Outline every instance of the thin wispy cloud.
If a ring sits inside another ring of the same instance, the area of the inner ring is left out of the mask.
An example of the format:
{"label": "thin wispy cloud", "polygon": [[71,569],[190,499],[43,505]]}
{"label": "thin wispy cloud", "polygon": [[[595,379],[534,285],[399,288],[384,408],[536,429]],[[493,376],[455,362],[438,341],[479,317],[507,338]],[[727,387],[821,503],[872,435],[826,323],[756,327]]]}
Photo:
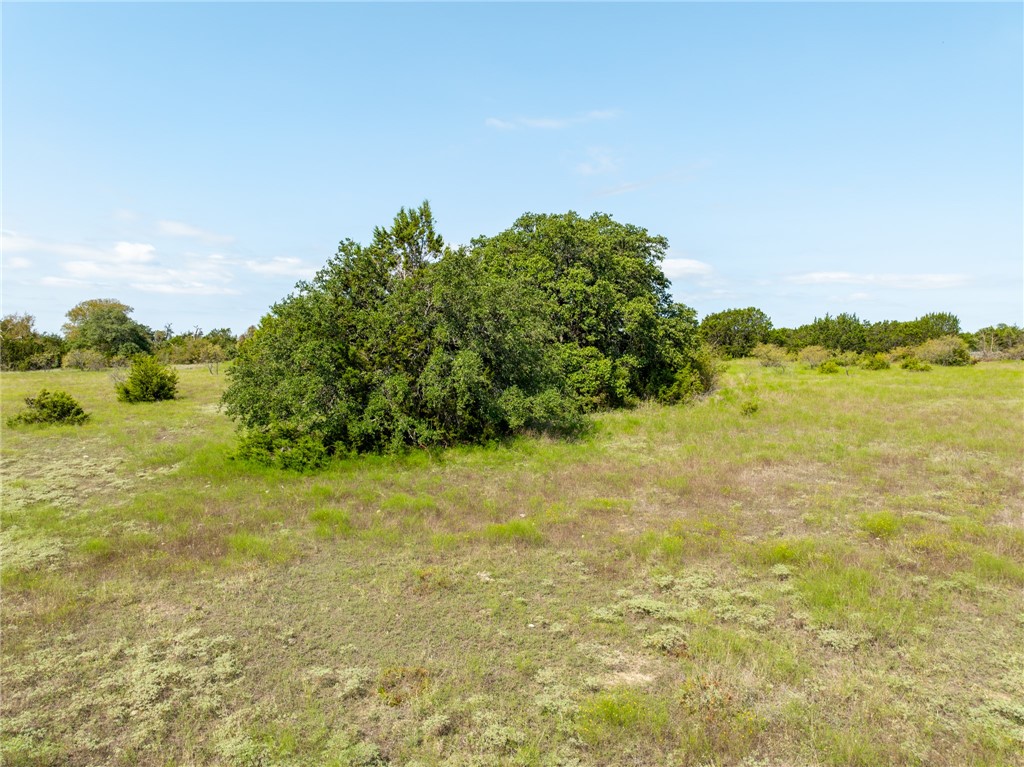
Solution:
{"label": "thin wispy cloud", "polygon": [[[175,255],[170,266],[161,264],[157,247],[151,243],[119,241],[105,247],[48,241],[7,231],[0,233],[0,245],[5,253],[4,268],[40,268],[52,273],[38,275],[38,285],[56,288],[100,288],[107,289],[130,288],[146,292],[170,294],[193,295],[232,294],[239,292],[232,286],[233,276],[223,259],[218,256],[202,256],[194,254]],[[8,253],[36,253],[51,257],[41,264],[22,256],[9,256]]]}
{"label": "thin wispy cloud", "polygon": [[970,283],[971,279],[969,275],[952,273],[918,273],[914,274],[884,273],[859,273],[840,271],[833,272],[812,272],[789,276],[786,281],[794,284],[805,285],[845,285],[868,286],[909,290],[922,290],[945,289],[961,287]]}
{"label": "thin wispy cloud", "polygon": [[591,176],[614,172],[620,169],[622,162],[609,149],[595,147],[588,150],[588,159],[576,166],[576,172],[584,176]]}
{"label": "thin wispy cloud", "polygon": [[23,235],[10,231],[2,231],[0,235],[0,248],[5,254],[12,253],[41,253],[69,257],[92,258],[104,255],[100,248],[85,245],[53,242]]}
{"label": "thin wispy cloud", "polygon": [[158,222],[158,231],[161,235],[175,237],[189,238],[212,244],[226,244],[234,241],[234,237],[219,234],[202,229],[180,221],[162,220]]}
{"label": "thin wispy cloud", "polygon": [[316,272],[316,267],[311,266],[294,257],[277,257],[268,261],[245,261],[244,265],[251,271],[259,274],[281,276],[291,276],[306,279],[313,277]]}
{"label": "thin wispy cloud", "polygon": [[695,178],[697,169],[707,166],[707,163],[698,163],[688,168],[684,168],[634,181],[625,182],[612,186],[596,190],[593,196],[600,197],[605,197],[621,195],[645,189],[662,184],[690,180]]}
{"label": "thin wispy cloud", "polygon": [[507,131],[523,129],[546,130],[560,130],[576,125],[613,119],[619,116],[619,112],[615,110],[592,110],[583,114],[568,117],[550,116],[521,116],[510,118],[489,117],[483,122],[486,126],[494,129]]}

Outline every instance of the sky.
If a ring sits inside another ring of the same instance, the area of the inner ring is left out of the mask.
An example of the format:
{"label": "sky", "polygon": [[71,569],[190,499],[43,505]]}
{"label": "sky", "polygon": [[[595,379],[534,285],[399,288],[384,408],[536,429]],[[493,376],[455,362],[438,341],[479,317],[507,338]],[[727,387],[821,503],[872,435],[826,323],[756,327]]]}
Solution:
{"label": "sky", "polygon": [[1021,3],[547,4],[24,4],[2,4],[2,313],[32,313],[40,330],[58,331],[68,309],[86,298],[116,298],[134,307],[133,318],[154,328],[245,330],[331,258],[342,238],[367,243],[375,226],[389,224],[398,209],[429,200],[441,235],[452,245],[505,230],[524,213],[604,212],[670,240],[665,266],[676,299],[704,314],[756,305],[780,327],[797,327],[827,313],[853,312],[865,320],[908,320],[932,311],[953,311],[966,331],[1001,322],[1024,325],[1024,7]]}

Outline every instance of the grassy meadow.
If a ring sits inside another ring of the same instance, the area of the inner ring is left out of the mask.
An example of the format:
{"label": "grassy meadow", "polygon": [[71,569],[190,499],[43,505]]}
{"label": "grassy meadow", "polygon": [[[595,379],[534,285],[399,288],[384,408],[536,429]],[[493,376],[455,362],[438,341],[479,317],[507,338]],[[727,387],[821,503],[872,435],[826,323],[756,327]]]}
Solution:
{"label": "grassy meadow", "polygon": [[592,433],[575,443],[526,438],[495,446],[336,461],[322,473],[304,476],[232,461],[233,427],[217,406],[226,378],[203,367],[180,368],[179,400],[150,404],[118,404],[108,372],[52,371],[1,375],[4,419],[42,388],[67,390],[93,415],[80,427],[3,427],[1,751],[6,765],[480,765],[772,765],[1023,765],[1024,738],[1024,363],[992,363],[914,373],[896,369],[825,376],[797,366],[770,370],[748,360],[730,364],[716,393],[688,407],[651,406],[598,415]]}

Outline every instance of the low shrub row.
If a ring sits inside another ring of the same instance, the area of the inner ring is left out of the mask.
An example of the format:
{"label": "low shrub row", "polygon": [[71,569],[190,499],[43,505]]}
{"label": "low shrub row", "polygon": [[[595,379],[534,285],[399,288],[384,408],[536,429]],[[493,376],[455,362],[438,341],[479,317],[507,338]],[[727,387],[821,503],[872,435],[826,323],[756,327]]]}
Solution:
{"label": "low shrub row", "polygon": [[965,366],[976,362],[964,340],[955,334],[928,340],[914,347],[897,347],[886,353],[861,353],[830,349],[817,345],[807,346],[794,353],[787,353],[783,347],[772,344],[757,344],[751,353],[764,367],[783,367],[788,363],[796,363],[823,373],[837,373],[841,368],[858,367],[867,370],[880,370],[889,369],[893,363],[900,363],[903,370],[928,370],[932,365],[955,366]]}

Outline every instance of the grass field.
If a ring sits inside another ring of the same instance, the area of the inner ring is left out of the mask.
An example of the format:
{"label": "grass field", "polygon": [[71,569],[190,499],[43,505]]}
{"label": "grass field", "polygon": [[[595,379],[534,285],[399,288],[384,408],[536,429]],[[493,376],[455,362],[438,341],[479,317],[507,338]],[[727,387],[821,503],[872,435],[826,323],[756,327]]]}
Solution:
{"label": "grass field", "polygon": [[648,407],[598,416],[592,434],[575,444],[528,438],[500,446],[341,461],[309,477],[231,461],[233,427],[216,405],[226,379],[203,368],[182,369],[179,400],[146,405],[117,404],[108,373],[62,371],[2,375],[4,418],[42,387],[66,389],[94,415],[83,427],[3,427],[2,754],[7,765],[787,765],[1022,765],[1024,754],[1024,364],[996,363],[919,373],[894,370],[827,376],[799,368],[769,369],[732,362],[716,394],[689,407]]}

